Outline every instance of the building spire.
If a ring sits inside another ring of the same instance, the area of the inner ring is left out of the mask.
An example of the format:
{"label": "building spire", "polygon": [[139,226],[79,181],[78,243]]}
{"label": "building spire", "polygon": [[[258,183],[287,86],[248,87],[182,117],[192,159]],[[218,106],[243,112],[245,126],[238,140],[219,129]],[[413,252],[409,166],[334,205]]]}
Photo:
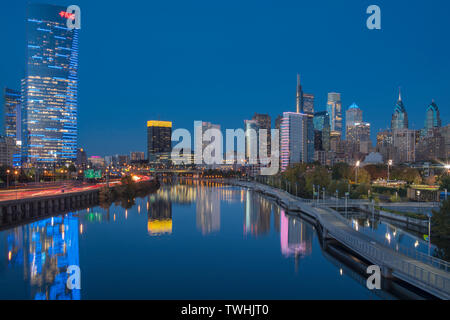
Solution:
{"label": "building spire", "polygon": [[297,87],[296,104],[296,112],[299,113],[300,113],[301,107],[302,91],[300,75],[298,72],[297,77]]}
{"label": "building spire", "polygon": [[399,101],[402,101],[401,91],[401,87],[399,87]]}

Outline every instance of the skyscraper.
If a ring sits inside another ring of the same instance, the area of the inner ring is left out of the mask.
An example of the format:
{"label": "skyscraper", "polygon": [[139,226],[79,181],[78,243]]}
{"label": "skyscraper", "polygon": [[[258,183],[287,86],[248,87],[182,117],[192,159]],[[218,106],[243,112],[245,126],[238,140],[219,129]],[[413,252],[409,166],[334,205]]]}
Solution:
{"label": "skyscraper", "polygon": [[245,120],[245,154],[247,161],[251,164],[258,164],[258,155],[259,147],[258,149],[259,141],[259,135],[258,133],[260,128],[258,122],[255,120]]}
{"label": "skyscraper", "polygon": [[353,126],[357,123],[361,123],[363,119],[362,112],[362,111],[354,102],[348,109],[346,112],[346,128]]}
{"label": "skyscraper", "polygon": [[435,103],[434,99],[431,104],[427,107],[426,111],[425,124],[424,129],[427,130],[441,127],[441,123],[440,114],[438,107]]}
{"label": "skyscraper", "polygon": [[313,162],[314,154],[314,136],[313,117],[302,113],[285,112],[283,115],[283,120],[281,126],[281,168],[283,172],[289,166],[296,163],[306,163]]}
{"label": "skyscraper", "polygon": [[327,109],[328,113],[330,117],[330,123],[331,131],[339,132],[342,136],[343,123],[342,114],[342,108],[341,97],[340,93],[335,93],[333,92],[328,94]]}
{"label": "skyscraper", "polygon": [[21,116],[21,96],[20,92],[12,89],[5,88],[4,93],[4,122],[5,136],[9,138],[13,138],[15,142],[19,145],[21,144],[20,134]]}
{"label": "skyscraper", "polygon": [[306,114],[310,114],[313,115],[314,113],[314,101],[315,97],[313,94],[303,93],[303,107],[302,112]]}
{"label": "skyscraper", "polygon": [[[269,115],[265,114],[261,114],[255,113],[255,114],[252,119],[256,121],[258,126],[259,130],[263,129],[266,130],[267,134],[267,156],[270,157],[271,151],[271,118]],[[258,132],[258,142],[259,144],[259,140],[260,132]]]}
{"label": "skyscraper", "polygon": [[33,163],[49,163],[73,161],[76,159],[77,145],[77,94],[78,80],[77,76],[78,66],[78,29],[67,29],[67,19],[64,14],[66,7],[42,4],[28,4],[26,25],[27,43],[26,57],[27,61],[25,78],[22,83],[22,96],[23,100],[22,115],[22,156],[25,161]]}
{"label": "skyscraper", "polygon": [[314,130],[320,133],[321,148],[316,148],[316,150],[321,151],[328,151],[330,148],[330,119],[329,115],[327,111],[322,111],[320,112],[316,112],[314,115],[313,122]]}
{"label": "skyscraper", "polygon": [[403,129],[408,129],[408,116],[404,105],[402,99],[401,92],[399,89],[399,98],[394,108],[394,112],[392,116],[391,124],[391,128],[392,130]]}
{"label": "skyscraper", "polygon": [[164,121],[148,121],[147,125],[148,137],[148,158],[149,162],[154,162],[165,161],[169,160],[171,149],[172,122]]}
{"label": "skyscraper", "polygon": [[314,114],[314,95],[306,93],[303,92],[303,90],[300,79],[300,75],[298,73],[297,77],[297,81],[296,102],[296,113]]}
{"label": "skyscraper", "polygon": [[346,138],[353,151],[358,152],[364,153],[368,154],[371,145],[370,138],[371,127],[370,123],[362,122],[358,122],[353,125],[347,127]]}

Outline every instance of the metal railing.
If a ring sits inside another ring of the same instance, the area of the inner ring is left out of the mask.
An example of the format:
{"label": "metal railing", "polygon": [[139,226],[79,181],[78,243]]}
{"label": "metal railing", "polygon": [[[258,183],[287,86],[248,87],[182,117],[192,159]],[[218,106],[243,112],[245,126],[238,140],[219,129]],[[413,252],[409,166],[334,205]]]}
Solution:
{"label": "metal railing", "polygon": [[[420,266],[415,263],[409,261],[399,255],[412,258],[418,262],[422,262],[429,266],[448,272],[450,271],[450,263],[434,257],[424,254],[412,249],[399,246],[399,251],[380,243],[373,238],[375,245],[366,240],[361,240],[347,232],[334,226],[317,213],[313,214],[326,229],[340,242],[364,256],[373,262],[389,268],[395,272],[399,272],[421,283],[443,292],[450,298],[450,276],[446,275],[441,275]],[[295,196],[284,190],[267,186],[274,191],[281,192],[293,200],[299,200],[306,204],[316,204],[315,200],[307,199],[303,199]],[[351,222],[340,215],[339,213],[325,205],[320,207],[330,213],[339,220],[347,225],[351,226]],[[330,205],[334,201],[329,201]],[[376,245],[381,246],[381,248],[376,247]]]}

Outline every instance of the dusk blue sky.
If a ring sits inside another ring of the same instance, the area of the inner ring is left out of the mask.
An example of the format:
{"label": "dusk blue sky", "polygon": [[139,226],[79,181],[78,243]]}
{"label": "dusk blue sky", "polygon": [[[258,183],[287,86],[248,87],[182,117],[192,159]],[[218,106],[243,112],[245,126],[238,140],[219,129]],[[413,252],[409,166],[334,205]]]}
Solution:
{"label": "dusk blue sky", "polygon": [[[300,72],[304,91],[316,95],[315,110],[324,111],[328,92],[340,92],[345,109],[354,102],[362,108],[364,120],[372,123],[372,137],[381,128],[388,128],[400,85],[412,128],[422,128],[426,106],[435,98],[445,126],[450,118],[450,55],[449,28],[450,2],[446,0],[421,0],[369,1],[361,0],[267,1],[261,0],[127,1],[77,0],[72,1],[36,1],[63,5],[78,4],[82,11],[79,65],[79,146],[85,148],[89,155],[125,154],[131,151],[146,151],[146,121],[154,119],[172,120],[175,128],[193,129],[193,120],[201,120],[221,124],[223,128],[243,128],[243,120],[251,118],[255,112],[271,114],[273,123],[279,113],[295,110],[296,74]],[[0,87],[19,88],[25,69],[25,17],[27,0],[2,0],[0,14]],[[380,5],[382,12],[382,30],[369,31],[366,27],[366,8],[372,4]]]}

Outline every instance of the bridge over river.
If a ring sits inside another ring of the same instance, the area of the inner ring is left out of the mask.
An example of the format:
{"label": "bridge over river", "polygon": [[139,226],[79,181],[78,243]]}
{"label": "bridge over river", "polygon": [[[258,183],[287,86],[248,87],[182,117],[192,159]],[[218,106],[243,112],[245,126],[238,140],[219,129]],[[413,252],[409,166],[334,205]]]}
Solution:
{"label": "bridge over river", "polygon": [[335,239],[352,251],[369,262],[380,267],[384,278],[396,278],[404,281],[438,298],[446,300],[450,298],[450,264],[445,261],[423,254],[411,249],[399,247],[399,249],[395,250],[356,230],[351,226],[350,222],[330,207],[336,205],[334,201],[326,202],[331,206],[319,205],[311,200],[301,199],[282,190],[273,188],[256,182],[251,182],[232,180],[228,183],[239,186],[249,188],[273,198],[290,212],[300,212],[313,218],[322,231],[322,237],[325,242],[329,239]]}

